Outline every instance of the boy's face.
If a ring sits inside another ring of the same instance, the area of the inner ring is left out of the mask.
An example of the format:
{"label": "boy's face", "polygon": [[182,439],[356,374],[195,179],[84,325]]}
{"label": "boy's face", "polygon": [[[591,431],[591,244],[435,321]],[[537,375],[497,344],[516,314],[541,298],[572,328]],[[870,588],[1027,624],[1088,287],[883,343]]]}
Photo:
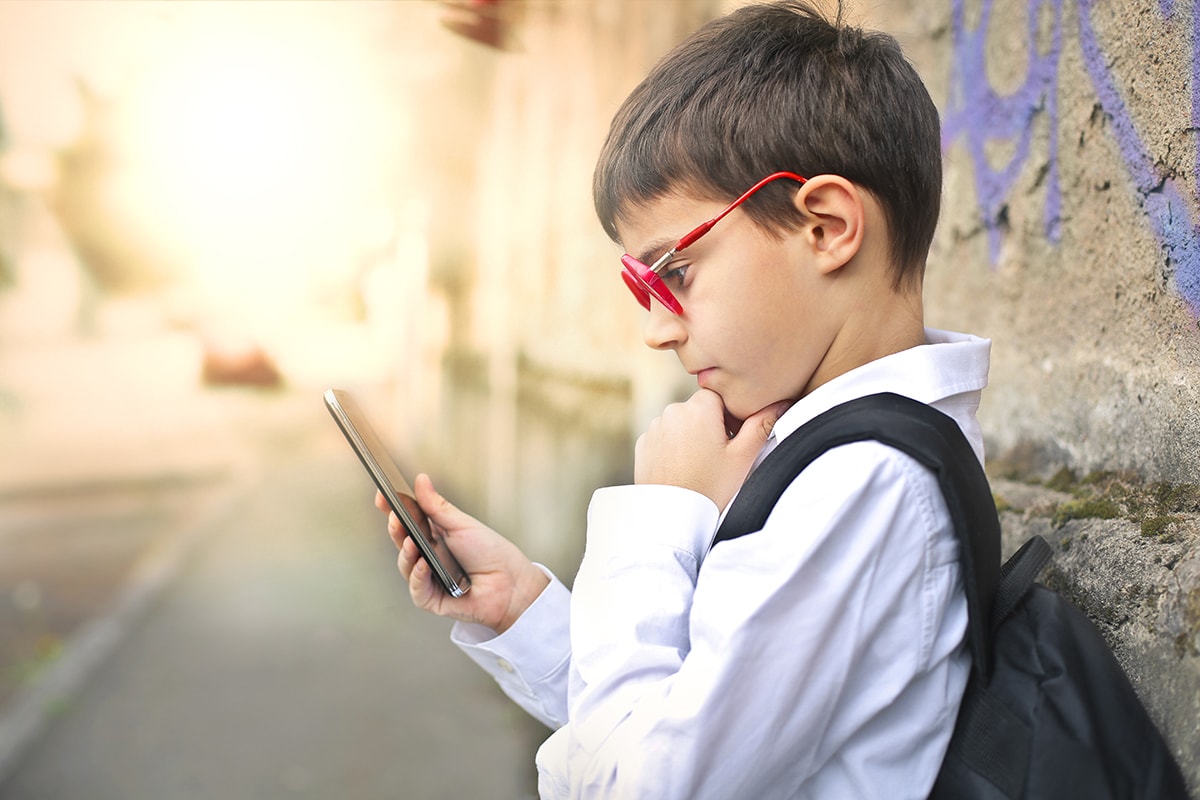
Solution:
{"label": "boy's face", "polygon": [[[686,370],[697,377],[697,384],[720,395],[729,414],[741,420],[775,402],[803,396],[839,329],[830,291],[833,278],[816,270],[803,230],[774,238],[755,225],[740,208],[717,223],[707,235],[674,257],[661,276],[683,307],[677,316],[653,300],[643,334],[648,347],[674,350]],[[645,263],[651,263],[693,227],[723,210],[724,203],[668,195],[632,210],[631,220],[617,223],[621,244]]]}

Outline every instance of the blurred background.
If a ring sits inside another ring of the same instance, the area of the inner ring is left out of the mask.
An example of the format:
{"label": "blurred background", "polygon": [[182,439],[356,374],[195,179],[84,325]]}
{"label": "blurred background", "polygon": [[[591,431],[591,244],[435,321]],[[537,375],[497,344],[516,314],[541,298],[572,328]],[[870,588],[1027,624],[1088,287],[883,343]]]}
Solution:
{"label": "blurred background", "polygon": [[430,471],[445,494],[501,530],[570,582],[582,545],[584,508],[595,486],[628,479],[638,400],[636,375],[662,370],[652,394],[668,396],[681,377],[670,360],[641,355],[638,309],[617,278],[617,249],[600,231],[590,207],[590,171],[614,108],[662,51],[725,6],[715,2],[108,2],[16,2],[0,3],[0,710],[0,796],[7,797],[531,796],[533,750],[545,736],[447,643],[448,624],[411,611],[368,482],[322,408],[321,393],[333,385],[356,392],[408,472]]}
{"label": "blurred background", "polygon": [[[371,797],[533,796],[532,752],[546,733],[516,710],[447,642],[448,624],[411,610],[368,482],[321,406],[326,387],[354,390],[407,472],[429,471],[444,495],[509,536],[570,584],[582,549],[585,507],[595,487],[630,480],[632,441],[664,405],[694,388],[672,357],[641,345],[641,312],[617,277],[619,249],[603,235],[591,209],[591,171],[613,111],[650,66],[689,31],[742,0],[446,0],[255,2],[8,0],[0,4],[0,798]],[[1140,0],[1120,14],[1049,0],[994,9],[991,1],[848,3],[851,20],[895,33],[916,63],[946,120],[947,200],[929,276],[930,323],[997,337],[993,386],[983,413],[994,451],[1035,444],[1036,469],[1115,462],[1177,480],[1197,463],[1197,291],[1194,210],[1195,129],[1175,78],[1195,69],[1194,37],[1175,5]]]}

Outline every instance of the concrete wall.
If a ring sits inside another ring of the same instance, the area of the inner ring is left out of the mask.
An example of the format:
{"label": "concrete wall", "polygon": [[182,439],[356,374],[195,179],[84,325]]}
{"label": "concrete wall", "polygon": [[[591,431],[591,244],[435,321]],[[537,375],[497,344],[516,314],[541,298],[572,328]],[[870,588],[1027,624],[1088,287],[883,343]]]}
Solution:
{"label": "concrete wall", "polygon": [[[1195,489],[1200,461],[1200,271],[1197,129],[1200,124],[1200,14],[1177,0],[1035,0],[1002,4],[989,0],[900,1],[848,7],[852,19],[896,33],[925,78],[943,114],[947,174],[943,217],[929,262],[927,316],[930,325],[974,332],[994,340],[992,379],[981,411],[1010,550],[1030,532],[1046,534],[1060,554],[1046,578],[1097,619],[1175,748],[1194,786],[1200,785],[1200,498]],[[664,404],[691,391],[672,356],[652,353],[640,344],[640,313],[617,278],[617,249],[601,234],[590,207],[590,174],[611,113],[653,61],[696,24],[727,7],[727,2],[620,2],[509,5],[516,50],[471,52],[463,78],[477,81],[482,102],[461,119],[475,144],[470,191],[435,206],[434,218],[454,218],[456,227],[434,238],[430,291],[448,333],[433,359],[441,405],[409,432],[471,507],[570,580],[581,548],[584,507],[595,485],[629,479],[632,441]]]}
{"label": "concrete wall", "polygon": [[1193,483],[1200,468],[1200,249],[1198,225],[1196,128],[1200,94],[1195,19],[1189,4],[1146,0],[1113,4],[1061,0],[1007,4],[953,0],[927,31],[925,71],[941,105],[947,161],[946,210],[930,265],[930,316],[936,323],[974,329],[995,339],[993,377],[983,418],[998,453],[1028,440],[1045,449],[1048,460],[1081,470],[1128,468],[1154,479]]}
{"label": "concrete wall", "polygon": [[1057,549],[1054,565],[1043,577],[1095,618],[1178,755],[1194,790],[1200,785],[1200,523],[1200,402],[1200,273],[1197,127],[1200,111],[1200,17],[1192,4],[1153,0],[1101,4],[1085,0],[1033,0],[1014,3],[950,0],[894,19],[942,111],[946,163],[945,206],[927,278],[927,318],[936,326],[965,329],[993,338],[993,367],[981,414],[1009,552],[1031,533],[1042,533]]}

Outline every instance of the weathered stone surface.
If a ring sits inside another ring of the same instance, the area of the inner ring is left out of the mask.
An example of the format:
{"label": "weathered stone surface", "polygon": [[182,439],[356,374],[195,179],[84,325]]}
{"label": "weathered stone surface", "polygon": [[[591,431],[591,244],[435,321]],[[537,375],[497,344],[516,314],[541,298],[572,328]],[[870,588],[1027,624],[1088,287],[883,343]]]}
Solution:
{"label": "weathered stone surface", "polygon": [[1178,514],[1163,532],[1144,536],[1141,524],[1125,517],[1062,519],[1061,510],[1078,501],[1077,495],[1039,485],[994,478],[991,483],[1001,511],[1004,556],[1009,555],[1031,535],[1041,535],[1054,547],[1055,557],[1043,573],[1042,582],[1064,594],[1095,622],[1114,651],[1148,709],[1168,739],[1193,787],[1200,781],[1200,573],[1200,514]]}

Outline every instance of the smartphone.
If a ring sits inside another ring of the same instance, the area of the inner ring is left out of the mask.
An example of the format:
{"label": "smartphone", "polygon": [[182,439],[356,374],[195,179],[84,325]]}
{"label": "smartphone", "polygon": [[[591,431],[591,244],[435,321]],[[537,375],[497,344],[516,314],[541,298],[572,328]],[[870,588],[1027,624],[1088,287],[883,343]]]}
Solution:
{"label": "smartphone", "polygon": [[444,540],[415,500],[414,493],[352,396],[343,390],[329,389],[324,394],[325,404],[347,440],[380,491],[442,585],[451,596],[460,597],[470,589],[470,580],[446,545]]}

